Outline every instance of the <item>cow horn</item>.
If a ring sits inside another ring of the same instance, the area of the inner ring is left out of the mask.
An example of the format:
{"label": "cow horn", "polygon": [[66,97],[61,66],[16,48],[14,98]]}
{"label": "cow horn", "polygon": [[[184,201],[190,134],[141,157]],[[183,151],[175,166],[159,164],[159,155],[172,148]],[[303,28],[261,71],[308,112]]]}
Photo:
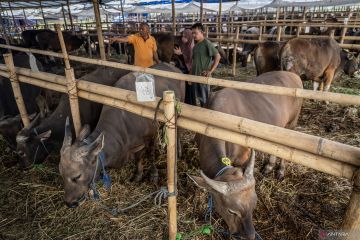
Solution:
{"label": "cow horn", "polygon": [[218,181],[208,178],[201,170],[201,175],[202,177],[209,186],[213,189],[220,193],[225,194],[229,191],[229,186],[227,182]]}
{"label": "cow horn", "polygon": [[84,125],[77,139],[78,141],[82,141],[89,135],[90,131],[90,127],[87,123],[86,125]]}
{"label": "cow horn", "polygon": [[40,114],[37,114],[35,118],[34,117],[27,129],[31,129],[35,127],[37,123],[40,118]]}
{"label": "cow horn", "polygon": [[249,179],[253,178],[254,169],[255,161],[255,150],[251,149],[251,152],[250,159],[246,168],[245,173],[245,177]]}
{"label": "cow horn", "polygon": [[104,133],[101,133],[92,143],[82,146],[77,150],[77,154],[82,155],[80,156],[87,155],[90,151],[94,150],[101,142],[101,147],[102,149],[104,138]]}
{"label": "cow horn", "polygon": [[70,121],[69,117],[66,118],[65,129],[65,134],[64,136],[63,147],[66,146],[71,146],[72,142],[72,134],[70,125]]}

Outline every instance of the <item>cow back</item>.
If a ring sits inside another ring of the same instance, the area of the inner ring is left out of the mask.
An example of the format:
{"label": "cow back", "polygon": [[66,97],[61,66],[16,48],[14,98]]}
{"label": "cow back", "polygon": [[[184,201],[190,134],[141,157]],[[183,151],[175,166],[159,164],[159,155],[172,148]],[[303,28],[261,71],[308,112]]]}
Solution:
{"label": "cow back", "polygon": [[[302,100],[298,98],[286,96],[262,93],[226,88],[212,94],[211,94],[208,106],[210,109],[262,122],[282,127],[287,127],[294,124],[294,120],[296,122],[301,108]],[[294,88],[302,88],[302,83],[300,77],[293,73],[282,71],[274,71],[263,74],[250,81],[254,83],[275,86]]]}

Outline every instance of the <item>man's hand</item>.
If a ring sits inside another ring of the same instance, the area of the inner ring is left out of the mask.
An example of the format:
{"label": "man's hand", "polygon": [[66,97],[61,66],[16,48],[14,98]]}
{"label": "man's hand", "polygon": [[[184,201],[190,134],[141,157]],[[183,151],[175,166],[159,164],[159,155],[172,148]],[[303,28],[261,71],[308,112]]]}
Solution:
{"label": "man's hand", "polygon": [[206,70],[208,71],[203,71],[201,75],[205,77],[210,77],[212,73],[212,71],[210,70]]}
{"label": "man's hand", "polygon": [[117,38],[115,36],[114,38],[110,38],[109,41],[110,45],[111,44],[117,41]]}
{"label": "man's hand", "polygon": [[174,50],[174,54],[178,55],[182,55],[182,51],[181,51],[180,47],[175,47]]}

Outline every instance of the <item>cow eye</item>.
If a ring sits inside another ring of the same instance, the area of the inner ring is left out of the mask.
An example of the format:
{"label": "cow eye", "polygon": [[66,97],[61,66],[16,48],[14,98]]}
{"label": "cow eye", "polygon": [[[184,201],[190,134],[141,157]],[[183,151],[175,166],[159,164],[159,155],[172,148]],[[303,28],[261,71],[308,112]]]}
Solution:
{"label": "cow eye", "polygon": [[73,178],[70,179],[74,182],[78,182],[77,181],[81,176],[81,174],[79,174],[79,175]]}
{"label": "cow eye", "polygon": [[241,214],[237,212],[230,209],[228,209],[228,213],[232,215],[237,215],[235,216],[241,217]]}

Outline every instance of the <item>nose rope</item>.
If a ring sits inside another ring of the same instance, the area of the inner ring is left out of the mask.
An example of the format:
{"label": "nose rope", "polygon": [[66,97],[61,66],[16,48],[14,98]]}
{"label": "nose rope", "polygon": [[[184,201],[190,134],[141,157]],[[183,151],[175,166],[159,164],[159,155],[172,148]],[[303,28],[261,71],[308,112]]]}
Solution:
{"label": "nose rope", "polygon": [[[36,149],[32,164],[30,165],[34,166],[36,161],[36,159],[38,152],[40,144],[38,144]],[[44,143],[40,138],[40,141],[42,145],[47,153],[48,155],[49,153],[49,152]],[[38,135],[38,133],[35,127],[33,130],[33,131],[36,135],[37,137]]]}

